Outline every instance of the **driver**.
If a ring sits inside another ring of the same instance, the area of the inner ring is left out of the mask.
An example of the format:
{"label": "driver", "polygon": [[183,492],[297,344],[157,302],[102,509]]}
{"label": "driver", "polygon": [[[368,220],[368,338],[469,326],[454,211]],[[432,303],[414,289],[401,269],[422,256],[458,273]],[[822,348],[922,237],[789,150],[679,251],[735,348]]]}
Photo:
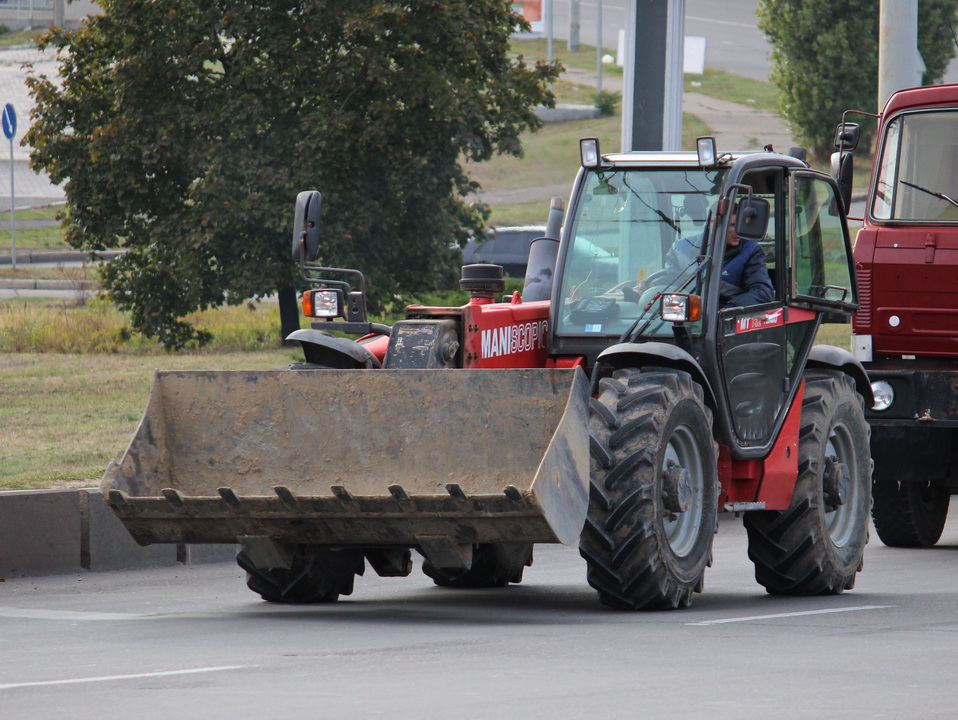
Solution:
{"label": "driver", "polygon": [[735,233],[736,213],[732,212],[726,237],[726,247],[723,259],[719,292],[720,298],[720,307],[741,307],[769,302],[773,299],[774,291],[766,265],[764,250],[758,242],[741,238]]}
{"label": "driver", "polygon": [[[773,299],[774,291],[765,261],[764,251],[758,242],[740,238],[735,232],[737,209],[731,215],[723,260],[719,292],[720,298],[720,307],[741,307],[769,302]],[[692,238],[680,237],[666,255],[665,269],[680,272],[692,266],[700,251],[702,236],[696,236]]]}

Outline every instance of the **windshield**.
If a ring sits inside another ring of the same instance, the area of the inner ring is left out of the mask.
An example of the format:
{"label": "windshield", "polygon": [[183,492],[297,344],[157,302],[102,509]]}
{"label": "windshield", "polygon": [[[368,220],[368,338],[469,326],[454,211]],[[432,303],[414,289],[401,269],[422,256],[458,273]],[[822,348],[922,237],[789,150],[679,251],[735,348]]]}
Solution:
{"label": "windshield", "polygon": [[[572,246],[561,281],[562,312],[557,316],[556,333],[567,335],[621,335],[642,317],[639,328],[656,313],[658,303],[653,301],[657,292],[667,291],[700,293],[707,264],[698,260],[704,251],[702,241],[708,220],[721,188],[725,168],[638,168],[613,172],[591,171],[586,175],[584,190],[571,221]],[[643,330],[642,335],[672,336],[672,325],[655,319]]]}
{"label": "windshield", "polygon": [[942,221],[958,221],[958,111],[937,111],[901,115],[888,124],[885,134],[872,208],[872,216],[877,220]]}

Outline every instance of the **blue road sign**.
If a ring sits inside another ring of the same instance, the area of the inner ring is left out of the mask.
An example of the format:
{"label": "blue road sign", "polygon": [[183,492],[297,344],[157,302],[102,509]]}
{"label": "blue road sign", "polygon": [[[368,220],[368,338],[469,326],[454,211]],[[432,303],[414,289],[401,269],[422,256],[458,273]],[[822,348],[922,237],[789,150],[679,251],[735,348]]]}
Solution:
{"label": "blue road sign", "polygon": [[14,108],[11,104],[7,103],[3,109],[2,118],[2,126],[4,135],[8,139],[12,139],[15,135],[17,127],[17,122]]}

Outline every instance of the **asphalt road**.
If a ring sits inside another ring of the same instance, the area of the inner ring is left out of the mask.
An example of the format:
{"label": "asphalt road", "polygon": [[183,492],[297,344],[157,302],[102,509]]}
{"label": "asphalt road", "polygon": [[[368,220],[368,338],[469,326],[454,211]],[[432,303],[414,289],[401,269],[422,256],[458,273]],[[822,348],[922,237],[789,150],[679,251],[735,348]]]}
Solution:
{"label": "asphalt road", "polygon": [[6,720],[229,718],[539,719],[588,718],[752,719],[831,718],[955,719],[958,699],[951,659],[958,646],[958,525],[953,518],[942,546],[928,551],[891,550],[872,539],[856,589],[839,596],[800,598],[769,597],[754,581],[740,521],[726,516],[715,541],[715,563],[706,578],[706,591],[685,611],[632,614],[603,609],[584,581],[584,564],[574,548],[541,545],[522,585],[501,590],[457,591],[437,588],[417,570],[408,578],[360,577],[354,594],[334,605],[293,607],[267,604],[246,589],[240,571],[232,564],[10,580],[0,585],[0,715]]}

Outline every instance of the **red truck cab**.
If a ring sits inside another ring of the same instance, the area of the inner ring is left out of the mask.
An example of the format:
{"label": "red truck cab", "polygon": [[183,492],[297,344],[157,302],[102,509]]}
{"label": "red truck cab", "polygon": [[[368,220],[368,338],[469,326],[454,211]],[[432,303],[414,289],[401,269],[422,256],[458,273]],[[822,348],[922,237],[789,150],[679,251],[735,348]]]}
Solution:
{"label": "red truck cab", "polygon": [[868,371],[877,402],[866,414],[872,429],[871,447],[875,463],[873,519],[882,542],[895,546],[928,546],[936,543],[942,531],[951,495],[958,486],[958,190],[958,84],[904,89],[893,94],[880,114],[875,158],[863,219],[854,250],[861,306],[853,321],[852,350]]}

